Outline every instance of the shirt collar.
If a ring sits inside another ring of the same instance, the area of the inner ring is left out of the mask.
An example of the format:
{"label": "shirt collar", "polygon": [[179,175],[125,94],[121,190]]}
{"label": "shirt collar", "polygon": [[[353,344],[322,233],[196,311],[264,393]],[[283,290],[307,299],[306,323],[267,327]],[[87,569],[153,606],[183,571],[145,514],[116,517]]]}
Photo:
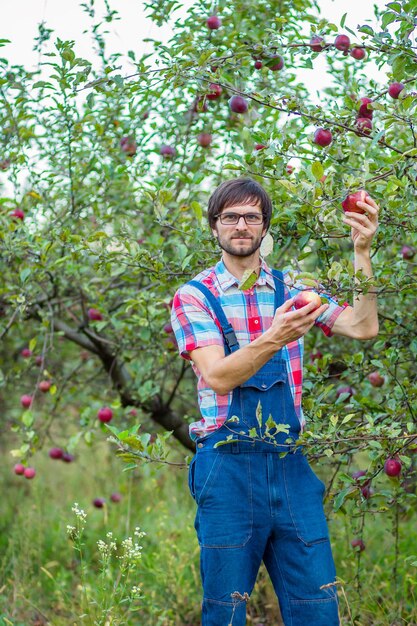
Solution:
{"label": "shirt collar", "polygon": [[[223,292],[233,286],[238,286],[238,279],[229,272],[222,259],[215,265],[215,273],[220,286]],[[254,286],[268,285],[275,290],[275,283],[271,271],[265,262],[266,261],[262,261],[261,266],[260,273]]]}

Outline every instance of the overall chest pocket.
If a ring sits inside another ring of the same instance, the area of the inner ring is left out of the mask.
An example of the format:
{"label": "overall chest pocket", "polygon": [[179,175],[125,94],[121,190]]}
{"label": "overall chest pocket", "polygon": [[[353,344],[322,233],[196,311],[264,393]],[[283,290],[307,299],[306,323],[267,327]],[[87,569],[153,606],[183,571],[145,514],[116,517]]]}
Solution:
{"label": "overall chest pocket", "polygon": [[274,422],[279,423],[288,423],[288,415],[287,404],[290,409],[289,395],[290,393],[288,382],[288,376],[286,370],[282,369],[273,370],[269,369],[264,371],[262,367],[257,373],[240,386],[240,417],[246,427],[253,428],[258,428],[260,420],[264,425],[271,415]]}

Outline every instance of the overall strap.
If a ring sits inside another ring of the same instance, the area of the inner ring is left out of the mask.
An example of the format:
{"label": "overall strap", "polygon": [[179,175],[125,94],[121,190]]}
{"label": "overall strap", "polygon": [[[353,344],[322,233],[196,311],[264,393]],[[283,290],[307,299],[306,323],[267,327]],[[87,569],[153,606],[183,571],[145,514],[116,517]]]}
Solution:
{"label": "overall strap", "polygon": [[284,280],[283,273],[277,270],[272,270],[272,274],[274,279],[275,287],[275,307],[274,305],[275,311],[279,307],[284,304],[285,300],[284,284]]}
{"label": "overall strap", "polygon": [[217,299],[207,286],[197,281],[192,280],[186,283],[198,289],[207,299],[220,324],[227,352],[229,353],[233,352],[239,348],[239,345],[233,328],[227,319],[221,306]]}

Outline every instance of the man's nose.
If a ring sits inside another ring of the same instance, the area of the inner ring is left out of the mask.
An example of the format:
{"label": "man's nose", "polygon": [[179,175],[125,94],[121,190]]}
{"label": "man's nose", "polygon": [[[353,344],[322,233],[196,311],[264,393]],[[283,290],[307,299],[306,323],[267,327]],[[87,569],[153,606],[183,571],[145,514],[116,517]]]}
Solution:
{"label": "man's nose", "polygon": [[244,216],[240,215],[238,221],[236,225],[236,228],[242,228],[246,229],[246,222]]}

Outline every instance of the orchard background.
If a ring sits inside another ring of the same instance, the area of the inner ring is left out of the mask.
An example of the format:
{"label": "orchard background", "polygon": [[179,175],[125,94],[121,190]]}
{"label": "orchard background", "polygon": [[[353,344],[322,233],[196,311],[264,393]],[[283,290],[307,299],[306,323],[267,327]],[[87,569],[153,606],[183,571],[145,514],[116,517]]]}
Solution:
{"label": "orchard background", "polygon": [[[155,626],[194,626],[199,623],[198,548],[193,528],[194,507],[186,486],[186,464],[193,452],[187,425],[198,415],[193,371],[178,356],[170,325],[170,301],[177,287],[217,260],[219,254],[205,221],[205,206],[211,192],[222,180],[244,174],[258,179],[270,193],[275,207],[271,229],[275,244],[267,262],[274,267],[292,267],[308,285],[317,285],[351,304],[358,291],[378,290],[380,333],[374,341],[360,342],[309,332],[305,346],[304,411],[308,420],[303,442],[314,467],[327,486],[326,503],[337,567],[342,624],[417,624],[416,465],[417,451],[416,226],[417,136],[416,132],[417,0],[393,2],[375,11],[377,27],[349,23],[349,13],[336,25],[320,15],[320,2],[263,0],[196,1],[178,18],[179,1],[161,0],[145,1],[148,16],[158,25],[170,23],[174,32],[168,45],[152,40],[149,53],[140,58],[133,49],[126,58],[106,52],[106,30],[119,17],[115,6],[87,1],[82,7],[91,23],[92,46],[100,61],[78,57],[76,41],[65,41],[41,23],[34,45],[39,57],[38,70],[15,65],[7,58],[7,41],[1,40],[0,263],[0,401],[2,514],[0,518],[0,621],[1,625],[136,624]],[[363,188],[381,205],[380,226],[373,248],[374,280],[353,273],[351,236],[342,222],[342,199]],[[248,625],[278,624],[276,600],[263,569],[248,606]],[[313,67],[324,55],[329,86],[313,95],[299,79],[300,71]],[[372,78],[375,65],[382,80]]]}

